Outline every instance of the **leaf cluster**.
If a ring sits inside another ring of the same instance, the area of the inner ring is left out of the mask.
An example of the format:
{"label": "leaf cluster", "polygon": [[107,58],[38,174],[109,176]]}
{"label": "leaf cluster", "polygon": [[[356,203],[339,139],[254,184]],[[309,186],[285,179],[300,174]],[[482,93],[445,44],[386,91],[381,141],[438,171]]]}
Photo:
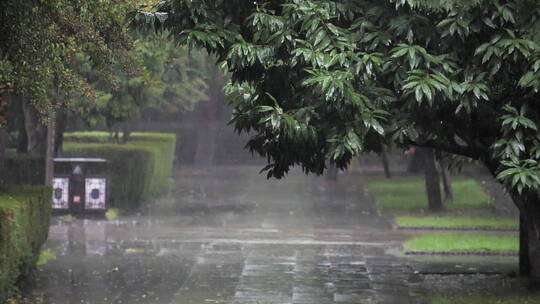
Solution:
{"label": "leaf cluster", "polygon": [[135,25],[157,29],[168,28],[178,40],[192,46],[203,47],[213,54],[231,74],[232,80],[227,90],[235,105],[233,121],[239,131],[256,131],[247,147],[269,158],[269,176],[281,177],[292,166],[301,164],[306,172],[321,173],[328,159],[343,168],[360,151],[375,150],[383,144],[414,145],[430,147],[482,161],[507,184],[510,191],[537,190],[540,186],[538,175],[539,139],[538,135],[540,70],[540,2],[532,0],[501,1],[497,0],[429,0],[361,0],[349,1],[327,0],[264,0],[247,2],[238,0],[179,0],[162,2],[153,12],[141,11],[134,13],[132,19]]}

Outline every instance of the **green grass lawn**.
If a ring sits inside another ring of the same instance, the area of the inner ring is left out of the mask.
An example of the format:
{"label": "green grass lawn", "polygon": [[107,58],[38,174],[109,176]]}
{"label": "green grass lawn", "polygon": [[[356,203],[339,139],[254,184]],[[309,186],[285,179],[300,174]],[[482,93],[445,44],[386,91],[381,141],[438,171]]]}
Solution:
{"label": "green grass lawn", "polygon": [[517,252],[519,248],[519,241],[517,236],[508,236],[488,235],[474,234],[452,233],[434,233],[425,235],[412,237],[404,243],[405,251],[436,252]]}
{"label": "green grass lawn", "polygon": [[435,216],[398,216],[393,219],[397,225],[404,228],[417,227],[451,228],[485,228],[508,229],[516,229],[519,227],[519,223],[516,219],[488,217],[470,217],[448,216],[441,217]]}
{"label": "green grass lawn", "polygon": [[[427,210],[427,197],[425,191],[425,186],[423,177],[399,177],[390,179],[375,178],[368,182],[368,191],[374,195],[376,203],[380,210],[384,212],[399,212]],[[454,211],[480,209],[492,209],[488,197],[474,179],[455,179],[452,183],[454,191],[454,201],[445,203],[445,209]]]}
{"label": "green grass lawn", "polygon": [[501,296],[485,295],[483,296],[479,295],[463,296],[437,296],[431,299],[428,303],[433,304],[540,304],[540,294],[531,294],[529,295],[505,295]]}

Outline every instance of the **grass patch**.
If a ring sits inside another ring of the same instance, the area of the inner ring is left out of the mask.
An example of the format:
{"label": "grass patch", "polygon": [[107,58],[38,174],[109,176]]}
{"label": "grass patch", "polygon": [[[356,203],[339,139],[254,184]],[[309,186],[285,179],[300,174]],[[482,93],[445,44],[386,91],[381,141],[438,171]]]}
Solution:
{"label": "grass patch", "polygon": [[515,236],[505,236],[489,235],[450,233],[437,233],[413,237],[404,243],[405,251],[430,252],[513,252],[517,252],[519,248],[519,239]]}
{"label": "grass patch", "polygon": [[72,215],[64,215],[59,217],[58,216],[58,220],[66,222],[73,222],[74,218]]}
{"label": "grass patch", "polygon": [[519,224],[517,220],[506,218],[484,217],[469,217],[447,216],[442,217],[432,216],[397,216],[394,220],[397,225],[404,228],[417,227],[449,228],[482,228],[505,229],[517,229]]}
{"label": "grass patch", "polygon": [[[368,189],[374,196],[378,207],[382,212],[418,211],[427,209],[428,204],[423,177],[398,177],[400,178],[384,179],[377,178],[368,183]],[[489,209],[493,207],[490,205],[488,197],[474,179],[455,179],[452,183],[454,191],[454,201],[445,203],[445,209],[456,211],[478,209]]]}
{"label": "grass patch", "polygon": [[106,216],[107,220],[112,220],[116,219],[119,215],[120,214],[120,210],[117,208],[109,208],[105,214],[105,218]]}
{"label": "grass patch", "polygon": [[36,264],[38,265],[36,266],[42,266],[48,263],[49,261],[54,260],[56,259],[56,255],[49,250],[46,249],[41,251],[38,259]]}
{"label": "grass patch", "polygon": [[456,296],[437,296],[431,299],[428,303],[431,304],[540,304],[540,294],[530,294],[528,295],[504,295],[500,296],[486,295]]}

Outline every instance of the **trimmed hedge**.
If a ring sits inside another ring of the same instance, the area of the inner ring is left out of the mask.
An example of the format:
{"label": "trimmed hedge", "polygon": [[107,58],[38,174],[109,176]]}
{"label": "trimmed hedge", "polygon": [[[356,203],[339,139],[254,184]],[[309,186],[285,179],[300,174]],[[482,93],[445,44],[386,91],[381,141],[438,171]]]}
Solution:
{"label": "trimmed hedge", "polygon": [[110,134],[103,132],[77,132],[65,134],[65,141],[63,149],[64,157],[97,157],[104,158],[110,161],[107,172],[111,180],[110,198],[113,206],[126,210],[133,210],[141,207],[141,202],[157,196],[167,190],[171,174],[177,137],[173,134],[155,133],[132,133],[130,142],[123,144],[107,143]]}
{"label": "trimmed hedge", "polygon": [[7,184],[20,185],[42,185],[44,181],[45,171],[44,173],[45,165],[45,160],[44,156],[25,153],[18,154],[13,150],[8,150],[5,161],[5,179]]}
{"label": "trimmed hedge", "polygon": [[40,253],[40,248],[47,238],[51,211],[51,195],[52,191],[49,187],[37,186],[0,186],[0,303],[2,303],[22,286],[35,278],[37,261]]}

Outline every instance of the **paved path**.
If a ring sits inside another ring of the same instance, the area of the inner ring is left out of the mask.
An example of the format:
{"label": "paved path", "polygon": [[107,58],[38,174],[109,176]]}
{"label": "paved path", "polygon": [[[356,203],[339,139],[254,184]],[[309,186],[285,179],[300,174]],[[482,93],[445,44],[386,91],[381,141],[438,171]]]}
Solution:
{"label": "paved path", "polygon": [[312,304],[349,303],[425,303],[424,297],[432,292],[434,288],[461,287],[484,279],[491,274],[464,276],[462,270],[453,271],[444,266],[444,276],[429,273],[436,272],[436,263],[416,263],[392,256],[388,252],[397,251],[404,236],[391,230],[386,222],[377,214],[371,201],[365,194],[358,176],[341,177],[337,183],[296,173],[281,181],[268,180],[257,174],[258,168],[220,168],[206,174],[192,170],[180,170],[171,193],[173,199],[159,201],[145,216],[126,216],[113,221],[95,220],[53,221],[47,246],[58,257],[41,269],[38,285],[33,294],[47,304],[102,303],[210,304],[214,303],[255,304],[277,303]]}

